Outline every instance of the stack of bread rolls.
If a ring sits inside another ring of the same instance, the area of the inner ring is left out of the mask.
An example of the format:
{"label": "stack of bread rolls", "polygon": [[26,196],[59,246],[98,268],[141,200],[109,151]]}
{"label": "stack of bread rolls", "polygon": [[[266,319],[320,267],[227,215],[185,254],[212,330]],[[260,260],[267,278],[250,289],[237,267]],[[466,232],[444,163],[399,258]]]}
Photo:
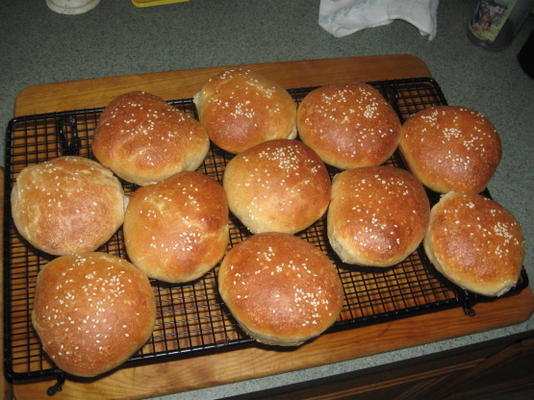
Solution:
{"label": "stack of bread rolls", "polygon": [[[438,271],[460,287],[488,296],[501,296],[517,283],[522,264],[525,243],[516,219],[500,205],[478,194],[487,186],[500,161],[502,148],[497,131],[482,114],[463,107],[441,106],[419,111],[402,124],[392,107],[373,86],[362,82],[322,86],[310,91],[298,105],[285,89],[253,70],[229,69],[208,80],[194,97],[198,118],[177,109],[153,94],[135,91],[118,96],[101,113],[91,146],[95,161],[80,156],[61,157],[24,168],[18,175],[11,194],[12,219],[21,235],[34,248],[58,257],[42,268],[38,276],[32,320],[46,352],[59,367],[74,375],[96,376],[120,365],[150,338],[156,316],[155,299],[148,278],[174,284],[195,281],[220,264],[217,284],[221,297],[243,330],[257,340],[270,345],[297,346],[323,333],[339,318],[343,305],[342,283],[335,268],[358,266],[387,268],[402,262],[424,242],[424,248]],[[296,235],[324,218],[326,234],[338,266],[319,248]],[[208,153],[210,142],[227,154],[224,175],[214,179],[198,171]],[[128,259],[122,259],[99,250],[122,225]],[[245,239],[229,248],[230,212],[241,224]],[[384,165],[398,147],[409,170]],[[432,209],[424,187],[445,194]],[[126,197],[119,179],[137,185],[130,198]]]}

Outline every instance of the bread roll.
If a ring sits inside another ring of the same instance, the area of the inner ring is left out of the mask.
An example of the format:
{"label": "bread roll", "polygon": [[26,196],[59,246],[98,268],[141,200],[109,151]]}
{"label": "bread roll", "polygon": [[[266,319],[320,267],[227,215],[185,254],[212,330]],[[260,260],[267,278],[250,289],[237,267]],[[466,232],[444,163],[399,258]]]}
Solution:
{"label": "bread roll", "polygon": [[332,196],[327,218],[327,231],[330,244],[343,262],[365,266],[386,267],[399,263],[415,250],[422,241],[428,224],[430,207],[424,188],[408,171],[390,166],[380,166],[376,167],[367,167],[344,171],[334,177],[332,188]]}
{"label": "bread roll", "polygon": [[197,108],[199,118],[210,138],[217,146],[231,153],[239,153],[255,145],[268,140],[292,138],[296,138],[296,103],[285,89],[258,73],[247,69],[229,69],[211,78],[194,97],[194,102]]}
{"label": "bread roll", "polygon": [[314,151],[300,141],[284,139],[261,143],[235,156],[227,165],[224,173],[223,184],[227,194],[230,209],[237,218],[253,233],[276,231],[277,232],[294,233],[307,228],[324,214],[329,202],[331,182],[326,167]]}
{"label": "bread roll", "polygon": [[233,247],[224,258],[218,273],[218,285],[221,296],[235,318],[244,330],[257,341],[267,344],[285,346],[296,346],[320,334],[333,324],[339,315],[343,304],[342,284],[333,263],[317,248],[300,238],[285,233],[264,233],[250,237]]}
{"label": "bread roll", "polygon": [[512,214],[496,202],[477,194],[463,194],[455,192],[449,192],[432,208],[429,227],[424,240],[424,248],[431,262],[442,275],[460,287],[485,296],[501,296],[515,286],[520,276],[524,255],[524,238],[519,224]]}
{"label": "bread roll", "polygon": [[11,192],[11,209],[14,222],[20,234],[34,247],[47,253],[55,255],[62,255],[95,250],[109,239],[123,222],[127,199],[124,195],[120,182],[110,171],[96,162],[86,158],[75,156],[65,156],[26,167],[19,173]]}
{"label": "bread roll", "polygon": [[125,245],[130,259],[136,266],[146,272],[149,277],[172,283],[192,281],[207,273],[223,256],[229,240],[228,208],[224,190],[214,179],[197,172],[182,172],[155,184],[137,189],[131,198],[125,217],[124,230]]}
{"label": "bread roll", "polygon": [[145,343],[152,333],[155,322],[155,301],[153,291],[145,274],[123,259],[104,253],[90,252],[58,257],[46,265],[38,274],[32,313],[32,323],[41,341],[44,350],[56,365],[67,373],[84,377],[93,377],[111,370],[123,363]]}
{"label": "bread roll", "polygon": [[423,110],[413,115],[403,124],[400,145],[401,152],[409,168],[422,183],[436,192],[445,193],[449,191],[457,191],[467,193],[477,193],[482,192],[493,175],[501,159],[501,144],[497,131],[488,119],[478,112],[464,107],[452,106],[438,106]]}
{"label": "bread roll", "polygon": [[359,167],[379,165],[388,159],[396,149],[400,138],[400,121],[394,110],[378,91],[368,84],[362,83],[328,85],[318,88],[308,93],[299,106],[297,117],[298,133],[303,142],[315,150],[325,163],[341,169],[349,169]]}
{"label": "bread roll", "polygon": [[143,92],[131,92],[119,96],[109,103],[100,116],[94,134],[92,149],[95,156],[101,163],[111,169],[120,177],[129,182],[144,186],[161,180],[179,172],[197,169],[203,161],[209,149],[209,139],[203,127],[190,115],[168,104],[159,97]]}

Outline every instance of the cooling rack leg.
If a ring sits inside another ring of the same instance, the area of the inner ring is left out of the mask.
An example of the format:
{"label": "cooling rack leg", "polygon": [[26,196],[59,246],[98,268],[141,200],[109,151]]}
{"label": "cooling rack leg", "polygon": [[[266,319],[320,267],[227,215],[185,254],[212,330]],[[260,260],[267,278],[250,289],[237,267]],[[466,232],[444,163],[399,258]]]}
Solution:
{"label": "cooling rack leg", "polygon": [[472,307],[472,305],[468,302],[463,302],[463,305],[462,305],[465,315],[470,317],[474,317],[476,316],[476,312]]}
{"label": "cooling rack leg", "polygon": [[66,377],[65,379],[65,374],[58,374],[57,378],[57,382],[52,386],[47,389],[47,395],[51,396],[57,393],[57,392],[61,392],[63,384],[64,384]]}

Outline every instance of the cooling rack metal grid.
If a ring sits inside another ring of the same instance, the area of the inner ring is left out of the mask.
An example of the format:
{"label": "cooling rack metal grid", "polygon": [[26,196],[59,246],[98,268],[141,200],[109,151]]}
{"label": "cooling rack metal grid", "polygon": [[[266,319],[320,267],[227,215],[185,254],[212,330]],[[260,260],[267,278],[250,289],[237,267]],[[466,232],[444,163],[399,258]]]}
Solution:
{"label": "cooling rack metal grid", "polygon": [[[90,109],[26,116],[11,120],[7,128],[4,233],[4,300],[5,368],[8,378],[17,381],[57,378],[58,382],[49,392],[57,391],[65,377],[47,358],[31,325],[31,313],[37,276],[40,270],[52,257],[29,246],[17,233],[10,215],[9,193],[18,173],[26,166],[68,154],[76,154],[92,158],[90,148],[93,132],[102,109]],[[474,314],[470,306],[476,302],[489,300],[462,290],[442,279],[427,259],[421,247],[400,264],[386,269],[361,268],[343,264],[330,248],[326,235],[326,222],[323,218],[298,235],[318,247],[335,261],[344,288],[345,302],[340,317],[330,330],[356,329],[360,326],[456,307],[463,307],[467,314]],[[217,266],[202,278],[192,283],[173,285],[152,281],[157,304],[157,320],[153,334],[146,344],[121,367],[125,367],[190,356],[206,351],[222,351],[255,343],[238,326],[224,305],[217,291]],[[439,85],[431,78],[371,82],[393,106],[402,121],[417,111],[431,106],[447,104]],[[221,182],[225,166],[232,156],[213,146],[199,170]],[[99,250],[127,258],[121,229]],[[231,217],[230,248],[251,234],[235,218]],[[168,101],[174,106],[196,117],[194,105],[190,99]],[[299,102],[312,88],[289,89],[291,95]],[[519,284],[509,295],[517,293],[529,284],[524,270]],[[402,160],[396,152],[386,164],[404,168]],[[136,189],[134,185],[122,181],[126,193],[130,194]],[[428,191],[431,203],[437,202],[438,195]],[[332,176],[338,171],[329,168]]]}

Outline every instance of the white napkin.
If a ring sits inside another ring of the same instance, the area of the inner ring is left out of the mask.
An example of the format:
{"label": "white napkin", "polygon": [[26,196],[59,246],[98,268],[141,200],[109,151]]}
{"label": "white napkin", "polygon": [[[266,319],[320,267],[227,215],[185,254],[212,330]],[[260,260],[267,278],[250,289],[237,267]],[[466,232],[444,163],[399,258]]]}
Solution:
{"label": "white napkin", "polygon": [[419,29],[421,35],[427,36],[430,41],[437,35],[437,11],[440,0],[320,0],[319,25],[327,31],[336,37],[345,36],[366,28],[374,27],[388,24],[397,19],[402,19],[412,24]]}

